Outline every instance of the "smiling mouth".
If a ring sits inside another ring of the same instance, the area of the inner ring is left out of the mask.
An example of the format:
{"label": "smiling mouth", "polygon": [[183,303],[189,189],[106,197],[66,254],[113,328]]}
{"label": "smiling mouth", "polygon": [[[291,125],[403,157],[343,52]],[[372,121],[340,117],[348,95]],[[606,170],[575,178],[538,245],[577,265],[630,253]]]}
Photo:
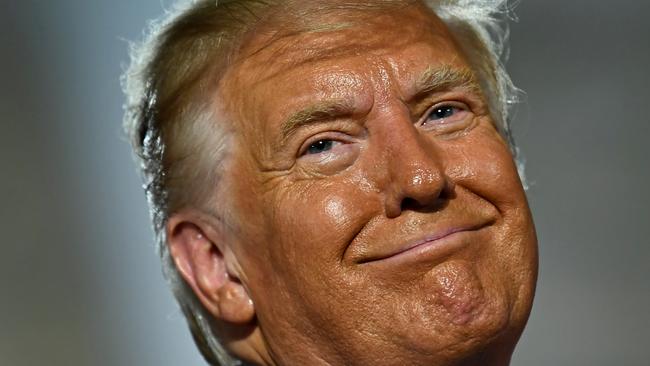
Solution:
{"label": "smiling mouth", "polygon": [[490,225],[489,223],[472,226],[451,228],[419,239],[386,254],[382,254],[365,258],[357,262],[360,264],[379,262],[408,262],[420,260],[438,260],[446,257],[462,249],[471,243],[473,234]]}

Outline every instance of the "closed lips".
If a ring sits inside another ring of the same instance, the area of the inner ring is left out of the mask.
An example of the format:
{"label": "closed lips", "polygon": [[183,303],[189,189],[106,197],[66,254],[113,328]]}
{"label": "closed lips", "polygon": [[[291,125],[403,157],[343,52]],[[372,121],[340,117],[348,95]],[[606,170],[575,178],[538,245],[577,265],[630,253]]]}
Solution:
{"label": "closed lips", "polygon": [[466,244],[463,238],[489,225],[489,223],[484,223],[480,224],[452,226],[439,230],[433,231],[410,240],[402,241],[403,244],[393,245],[387,246],[365,256],[358,263],[363,263],[374,262],[393,259],[397,260],[402,257],[415,256],[427,254],[432,254],[445,255],[456,249],[460,249]]}

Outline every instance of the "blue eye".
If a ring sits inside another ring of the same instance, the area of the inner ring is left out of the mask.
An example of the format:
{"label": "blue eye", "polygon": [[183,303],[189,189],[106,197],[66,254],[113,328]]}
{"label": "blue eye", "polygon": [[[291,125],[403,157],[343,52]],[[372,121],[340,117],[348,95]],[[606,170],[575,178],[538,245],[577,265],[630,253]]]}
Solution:
{"label": "blue eye", "polygon": [[455,103],[448,103],[444,104],[442,103],[430,109],[425,118],[424,125],[430,124],[433,127],[450,128],[454,126],[458,127],[460,122],[469,121],[472,119],[467,118],[470,114],[466,105],[458,105]]}
{"label": "blue eye", "polygon": [[449,118],[453,116],[458,112],[458,108],[451,106],[442,106],[436,108],[432,110],[429,116],[430,118],[435,120],[438,119],[442,119]]}
{"label": "blue eye", "polygon": [[330,140],[320,140],[310,145],[305,152],[305,154],[317,154],[325,152],[331,150],[334,144],[334,141]]}

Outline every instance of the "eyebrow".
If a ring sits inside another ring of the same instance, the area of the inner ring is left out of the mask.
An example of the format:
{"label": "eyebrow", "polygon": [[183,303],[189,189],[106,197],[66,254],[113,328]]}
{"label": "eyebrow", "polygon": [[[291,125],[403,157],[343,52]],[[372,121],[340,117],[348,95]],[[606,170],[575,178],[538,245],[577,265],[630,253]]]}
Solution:
{"label": "eyebrow", "polygon": [[283,142],[298,130],[303,127],[320,123],[336,119],[351,114],[353,110],[353,106],[349,102],[342,100],[332,100],[326,101],[318,102],[291,114],[283,123],[281,128],[282,138]]}
{"label": "eyebrow", "polygon": [[[448,65],[438,66],[429,66],[416,81],[416,89],[415,98],[418,99],[423,96],[435,92],[455,88],[461,88],[473,92],[480,92],[480,87],[471,69],[467,68],[459,68]],[[298,111],[293,113],[282,123],[281,130],[281,138],[282,144],[298,130],[306,126],[313,125],[336,119],[345,116],[350,115],[354,109],[350,102],[341,99],[318,102],[310,105]]]}
{"label": "eyebrow", "polygon": [[465,67],[460,68],[447,65],[441,66],[429,66],[416,81],[416,96],[420,96],[439,91],[457,88],[465,89],[471,92],[480,93],[481,88],[471,69]]}

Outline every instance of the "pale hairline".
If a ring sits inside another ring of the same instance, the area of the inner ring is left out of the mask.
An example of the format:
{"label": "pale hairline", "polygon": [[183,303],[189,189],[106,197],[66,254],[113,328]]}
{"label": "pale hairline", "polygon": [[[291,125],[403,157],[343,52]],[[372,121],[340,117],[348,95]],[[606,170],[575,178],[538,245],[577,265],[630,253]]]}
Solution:
{"label": "pale hairline", "polygon": [[[169,254],[164,229],[157,232],[158,240],[165,273],[171,283],[174,292],[192,328],[198,344],[205,356],[214,362],[224,365],[237,365],[239,361],[230,356],[216,336],[210,321],[211,315],[207,313],[180,275]],[[500,105],[501,110],[493,112],[495,122],[511,144],[507,127],[507,104],[511,101],[503,99],[510,97],[513,90],[506,73],[499,64],[485,65],[490,62],[498,62],[492,59],[498,51],[493,48],[498,46],[490,43],[487,30],[476,25],[463,18],[462,11],[453,12],[453,5],[445,4],[452,8],[446,14],[449,19],[445,18],[443,12],[436,12],[438,5],[427,0],[427,5],[440,17],[455,38],[462,44],[463,39],[462,35],[455,32],[450,20],[455,20],[468,25],[476,36],[482,37],[481,41],[487,42],[486,50],[478,52],[487,58],[482,66],[488,68],[496,74],[497,80],[480,80],[491,85],[496,84],[496,90],[486,90],[487,97],[498,98],[499,103],[489,103],[492,111],[496,104]],[[214,147],[211,154],[204,154],[200,160],[211,162],[212,169],[205,175],[213,178],[219,175],[218,165],[214,165],[215,160],[222,162],[227,150],[228,135],[222,131],[219,123],[215,123],[215,116],[211,104],[196,105],[193,121],[189,124],[195,125],[195,135],[201,135],[206,138],[205,129],[209,128],[210,135],[218,141],[209,144]],[[215,196],[207,206],[216,207]],[[197,125],[203,125],[203,131],[198,131]],[[199,191],[205,188],[195,186]],[[498,0],[496,7],[503,3]],[[480,18],[478,23],[487,21]],[[477,75],[479,79],[486,75]],[[482,30],[486,34],[479,34]]]}

